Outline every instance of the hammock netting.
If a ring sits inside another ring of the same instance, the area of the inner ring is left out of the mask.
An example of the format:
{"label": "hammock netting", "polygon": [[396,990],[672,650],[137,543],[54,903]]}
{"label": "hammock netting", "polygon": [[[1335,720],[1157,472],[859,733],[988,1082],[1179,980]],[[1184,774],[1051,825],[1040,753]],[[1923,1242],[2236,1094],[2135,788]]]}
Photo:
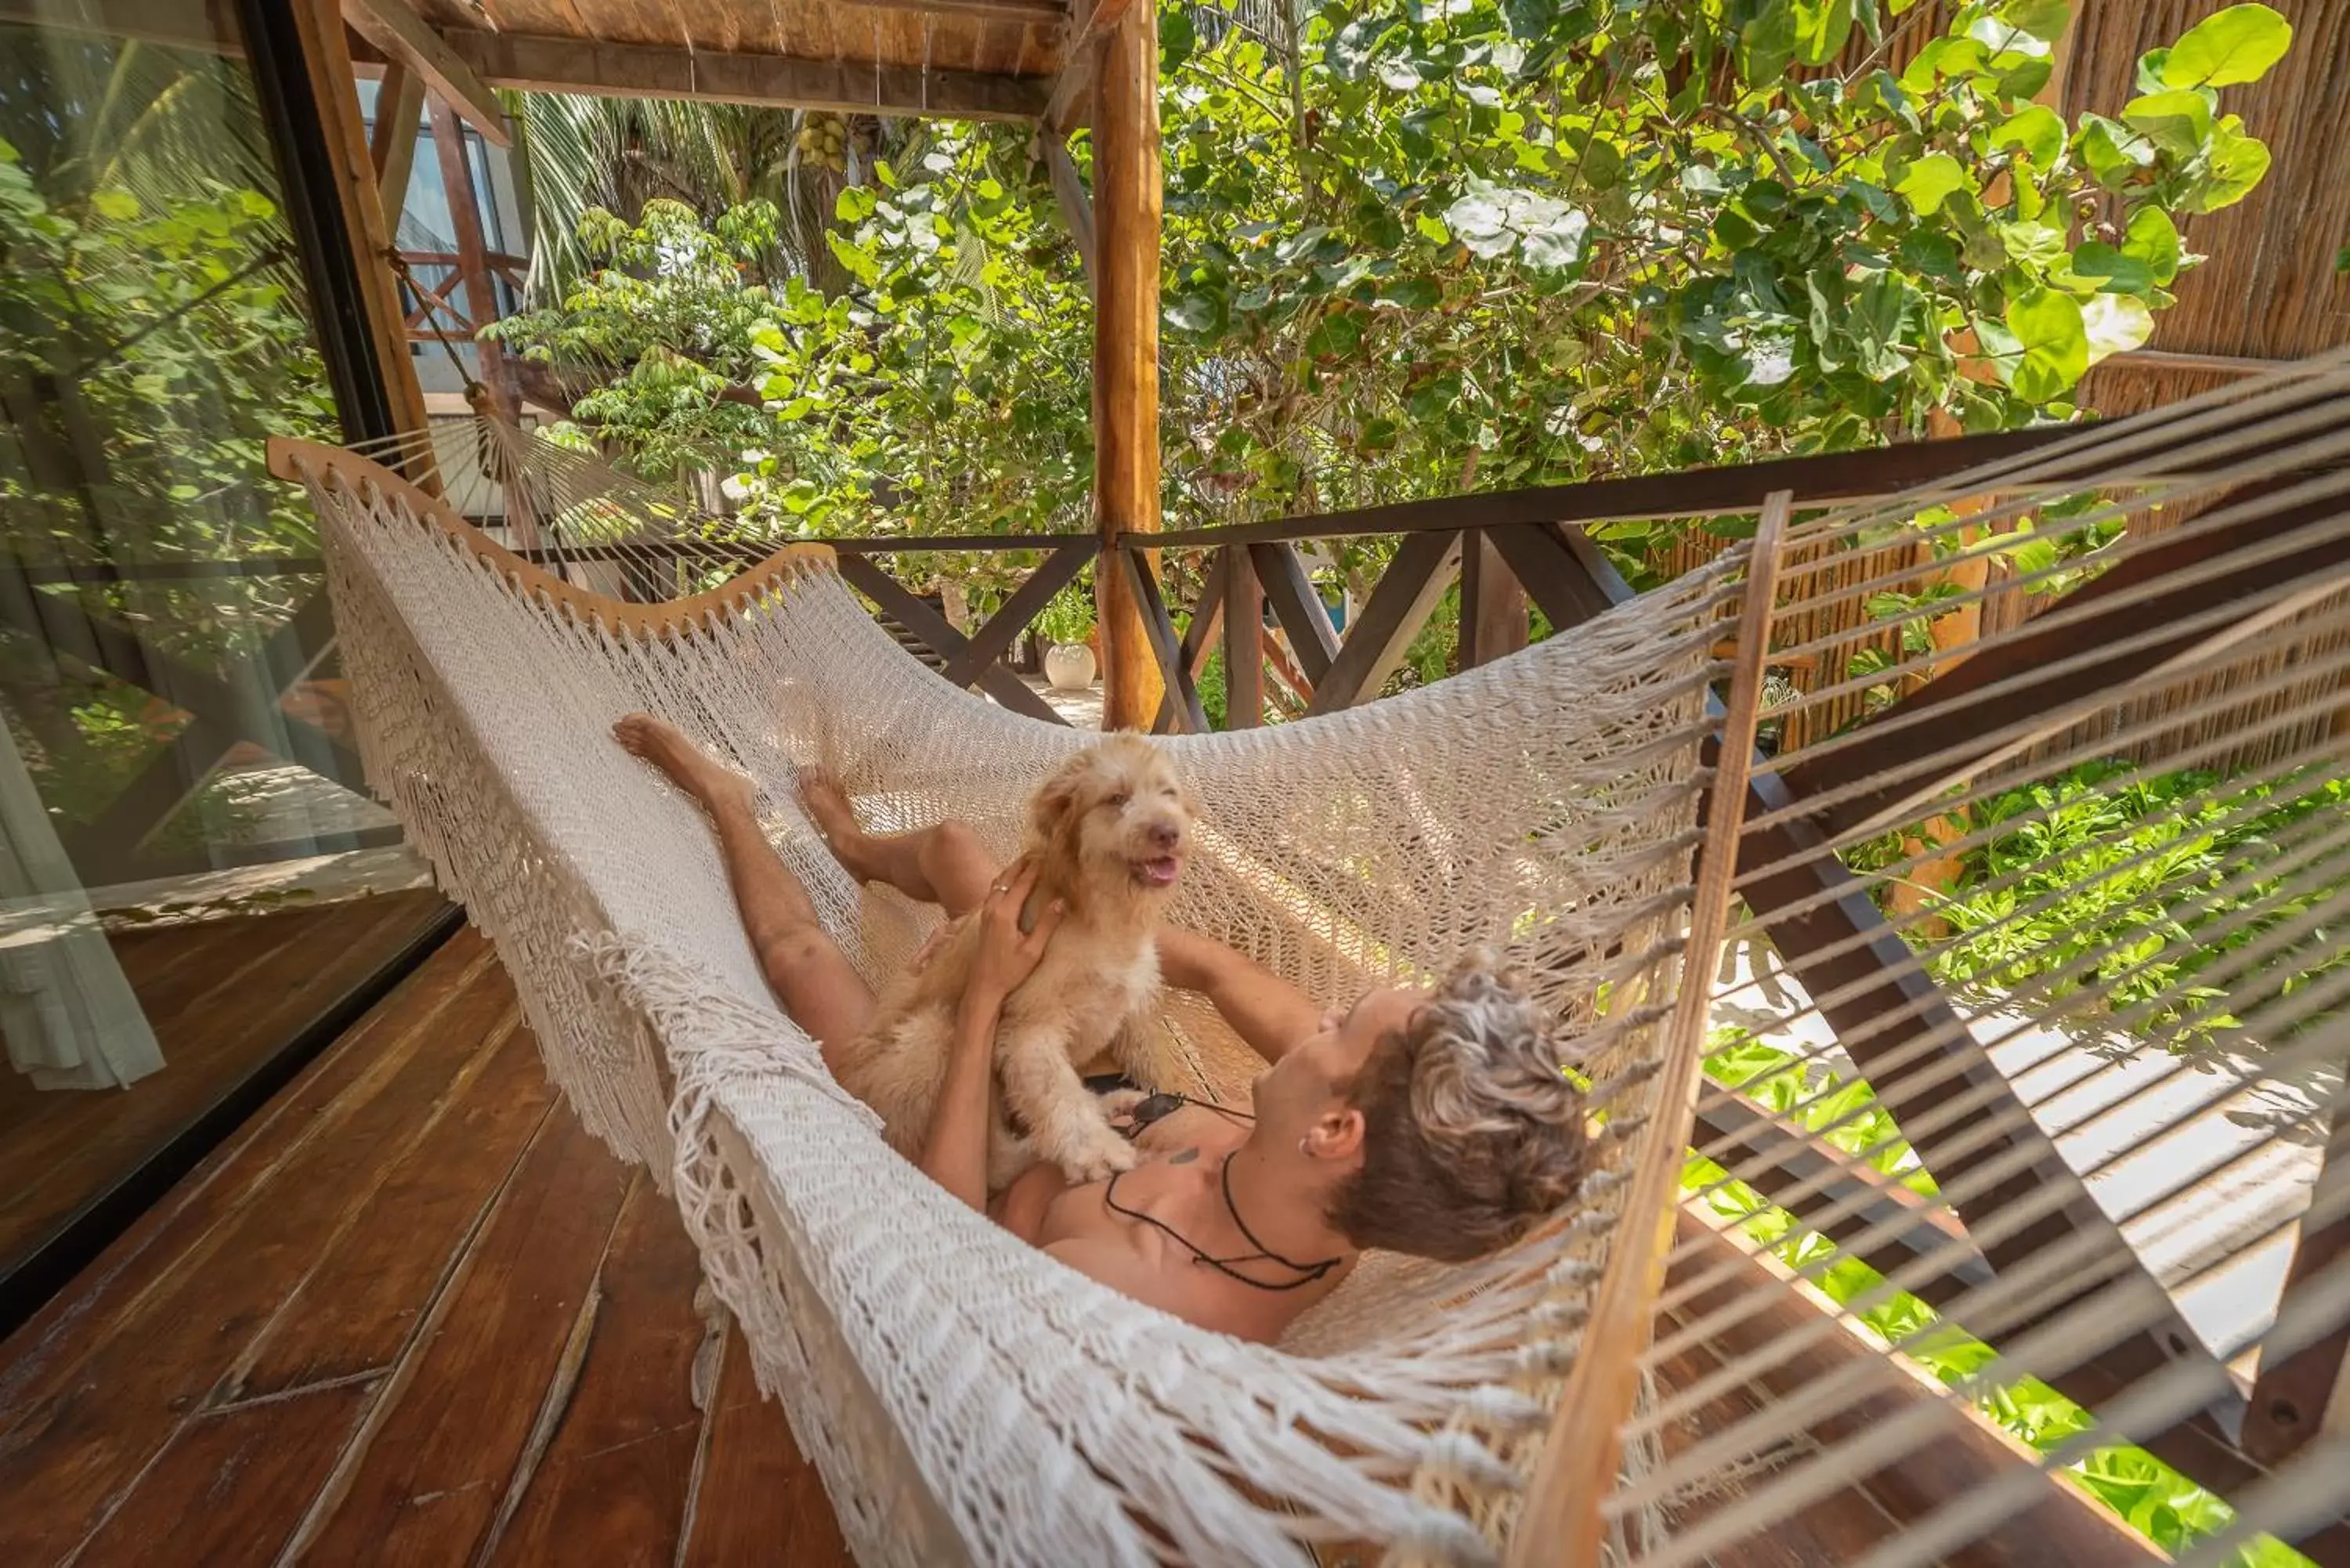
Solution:
{"label": "hammock netting", "polygon": [[[958,817],[1008,857],[1035,783],[1087,738],[957,690],[907,655],[816,548],[737,573],[723,524],[568,452],[486,426],[470,464],[501,481],[568,584],[504,556],[425,487],[428,452],[292,451],[315,502],[368,777],[511,971],[553,1077],[593,1131],[664,1181],[864,1563],[1295,1563],[1315,1543],[1370,1542],[1396,1561],[1492,1562],[1504,1552],[1618,1242],[1618,1208],[1642,1161],[1681,1160],[1692,1106],[1656,1099],[1685,971],[1715,986],[1716,950],[1687,950],[1718,685],[1751,562],[1749,546],[1482,670],[1324,719],[1164,742],[1204,804],[1197,848],[1169,914],[1329,1000],[1439,974],[1472,944],[1500,948],[1535,981],[1605,1132],[1575,1200],[1503,1255],[1461,1267],[1376,1256],[1273,1348],[1197,1330],[1078,1276],[954,1201],[889,1149],[763,982],[701,813],[608,737],[615,718],[648,709],[754,781],[768,836],[855,965],[878,987],[920,944],[936,913],[847,878],[795,805],[796,769],[818,762],[839,774],[868,829],[896,832]],[[2230,811],[2274,813],[2337,780],[2350,612],[2334,565],[2214,615],[2132,682],[2035,710],[1959,756],[1939,721],[1918,724],[1901,765],[1830,796],[1871,809],[1827,822],[1818,803],[1752,808],[1717,1016],[1767,992],[1807,1111],[1860,1077],[1829,1020],[1852,998],[1775,965],[1759,890],[1771,877],[1832,867],[1812,907],[1857,893],[1891,911],[1896,979],[1942,974],[1962,941],[1990,959],[1871,1074],[1996,1050],[2000,1033],[2056,1029],[2190,1054],[2210,1105],[2290,1085],[2301,1107],[2248,1152],[2323,1128],[2349,1047],[2322,929],[2343,912],[2344,812],[2294,814],[2199,920],[2177,906],[2034,966],[1994,940],[2047,898],[2015,856],[1920,902],[1880,896],[2056,808],[1980,809],[2092,758],[2126,755],[2139,776],[2206,769],[2172,804],[2203,834]],[[1958,568],[2033,536],[2054,547],[1998,584],[2046,600],[2015,636],[2064,624],[2066,590],[2241,512],[2338,497],[2350,416],[2340,365],[2331,364],[2110,428],[1896,502],[1814,515],[1788,535],[1773,653],[1814,672],[1808,688],[1775,690],[1779,715],[1868,691],[1894,702],[1951,663],[1930,641],[1862,662],[1819,614],[1842,599],[1875,626],[1950,612],[1994,591]],[[1618,1560],[1686,1563],[1802,1506],[1857,1460],[1797,1440],[1844,1397],[1833,1380],[1690,1443],[1666,1440],[1713,1389],[1666,1389],[1628,1413],[1608,1549]],[[2208,1201],[2211,1172],[2187,1165],[2112,1229],[1945,1302],[1940,1320],[2000,1338],[1999,1377],[2053,1376],[2162,1316],[2226,1245],[2149,1265],[2165,1205]],[[2050,1137],[2035,1092],[1954,1067],[1937,1122],[1904,1119],[1908,1141]],[[1784,1149],[1700,1139],[1690,1191],[1731,1217],[1817,1197],[1767,1177]],[[1255,1061],[1194,998],[1170,992],[1163,1019],[1205,1096],[1241,1096]],[[2102,1441],[2150,1431],[2215,1397],[2204,1355],[2159,1370],[2102,1415]],[[2012,1198],[2016,1159],[1970,1164],[1922,1202],[2022,1227],[2086,1189]],[[2243,1528],[2345,1501],[2322,1486],[2338,1436],[2279,1469],[2272,1510],[2238,1501]],[[1930,1562],[2014,1510],[2006,1497],[1889,1541],[1873,1563]],[[2147,976],[2141,939],[2162,921],[2226,951],[2189,974]],[[1802,1268],[1817,1277],[1884,1240],[1847,1223]],[[2349,1273],[2303,1314],[2302,1340],[2350,1314]],[[666,595],[717,588],[672,612],[595,597],[653,582]],[[1862,1463],[1891,1463],[1932,1435],[1894,1424]],[[1718,1055],[1697,1102],[1752,1088]],[[1798,757],[1762,758],[1753,800],[1769,801]],[[1661,1367],[1673,1336],[1604,1350]],[[2293,537],[2339,540],[2338,504]],[[2111,1139],[2116,1160],[2186,1122]],[[1783,1147],[1850,1128],[1817,1113]],[[1970,494],[1996,502],[1953,518],[1929,507]],[[1799,753],[1830,758],[1867,725]]]}

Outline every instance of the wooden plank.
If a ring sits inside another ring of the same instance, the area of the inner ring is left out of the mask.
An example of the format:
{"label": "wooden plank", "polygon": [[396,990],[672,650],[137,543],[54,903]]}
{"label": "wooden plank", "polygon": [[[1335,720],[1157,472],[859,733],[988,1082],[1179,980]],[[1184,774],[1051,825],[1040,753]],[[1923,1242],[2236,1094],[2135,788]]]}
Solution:
{"label": "wooden plank", "polygon": [[417,1118],[416,1131],[338,1235],[322,1245],[282,1309],[257,1333],[217,1391],[221,1404],[264,1398],[294,1389],[390,1367],[550,1109],[556,1098],[504,972],[494,966],[476,972],[463,992],[435,1019],[433,1051],[452,1064],[444,1089]]}
{"label": "wooden plank", "polygon": [[1314,676],[1315,696],[1307,710],[1308,718],[1337,711],[1374,698],[1407,652],[1411,640],[1429,618],[1457,570],[1461,544],[1461,535],[1425,533],[1410,535],[1403,543],[1367,602],[1350,622],[1336,657],[1325,672]]}
{"label": "wooden plank", "polygon": [[[1554,486],[1443,497],[1324,514],[1166,532],[1159,542],[1169,545],[1217,546],[1230,543],[1343,537],[1496,527],[1520,523],[1560,524],[1726,514],[1757,510],[1772,491],[1790,490],[1802,506],[1883,497],[1975,467],[2075,438],[2096,427],[2090,421],[1756,462]],[[2147,464],[2144,476],[2164,472],[2158,461]]]}
{"label": "wooden plank", "polygon": [[1300,670],[1308,682],[1317,686],[1326,679],[1341,646],[1336,631],[1294,543],[1267,543],[1248,545],[1259,584],[1288,639]]}
{"label": "wooden plank", "polygon": [[1249,551],[1244,547],[1231,547],[1220,553],[1227,565],[1222,585],[1227,729],[1254,728],[1262,724],[1264,698],[1263,664],[1260,644],[1263,603]]}
{"label": "wooden plank", "polygon": [[1192,679],[1146,551],[1122,550],[1116,553],[1119,576],[1139,609],[1149,653],[1154,659],[1165,698],[1156,711],[1153,732],[1165,732],[1172,722],[1184,724],[1189,733],[1204,734],[1210,730]]}
{"label": "wooden plank", "polygon": [[1045,88],[1037,79],[968,71],[878,65],[852,60],[831,60],[489,32],[443,32],[443,42],[489,86],[511,89],[795,108],[836,113],[984,120],[1028,121],[1037,119],[1045,105]]}
{"label": "wooden plank", "polygon": [[[2345,1358],[2350,1358],[2350,1322],[2344,1322],[2272,1366],[2264,1355],[2241,1427],[2243,1446],[2253,1458],[2266,1464],[2280,1465],[2323,1432],[2338,1429],[2350,1417],[2350,1383],[2345,1380]],[[2303,1218],[2280,1300],[2281,1322],[2293,1312],[2296,1300],[2318,1290],[2321,1277],[2350,1263],[2350,1112],[2336,1105],[2331,1114],[2330,1132],[2308,1212]]]}
{"label": "wooden plank", "polygon": [[[842,577],[922,641],[944,660],[951,661],[969,643],[941,615],[866,558],[842,556],[837,565]],[[1005,707],[1048,722],[1067,723],[1043,698],[997,661],[991,661],[977,674],[976,684]]]}
{"label": "wooden plank", "polygon": [[578,1314],[588,1300],[629,1183],[629,1173],[564,1109],[546,1121],[413,1348],[390,1377],[367,1425],[340,1457],[315,1524],[296,1547],[308,1561],[328,1563],[367,1561],[468,1563],[482,1545],[536,1419],[544,1394],[559,1371]]}
{"label": "wooden plank", "polygon": [[1213,649],[1224,610],[1223,587],[1227,552],[1212,553],[1199,595],[1182,638],[1181,653],[1183,667],[1195,681]]}
{"label": "wooden plank", "polygon": [[690,1532],[681,1543],[677,1568],[759,1568],[781,1563],[795,1568],[846,1568],[853,1562],[814,1466],[801,1456],[780,1404],[760,1396],[740,1328],[730,1327],[726,1337],[709,1444],[691,1512]]}
{"label": "wooden plank", "polygon": [[307,1392],[290,1399],[190,1418],[74,1561],[77,1568],[148,1568],[161,1561],[194,1564],[268,1563],[286,1543],[372,1391],[364,1386],[346,1385]]}
{"label": "wooden plank", "polygon": [[1603,613],[1611,605],[1607,596],[1595,586],[1554,526],[1523,523],[1482,531],[1519,584],[1556,629],[1575,625]]}
{"label": "wooden plank", "polygon": [[640,1176],[633,1185],[600,1272],[600,1302],[587,1358],[556,1428],[501,1537],[491,1563],[515,1565],[589,1560],[611,1563],[668,1563],[673,1560],[685,1523],[703,1417],[692,1397],[694,1365],[708,1326],[694,1306],[701,1262],[675,1210],[651,1181]]}
{"label": "wooden plank", "polygon": [[1089,290],[1097,286],[1097,230],[1091,200],[1068,152],[1065,138],[1047,130],[1043,139],[1045,158],[1056,204],[1076,246]]}
{"label": "wooden plank", "polygon": [[1462,563],[1458,668],[1465,671],[1523,649],[1530,637],[1527,595],[1496,546],[1489,531],[1478,531],[1473,547],[1464,545]]}
{"label": "wooden plank", "polygon": [[[429,100],[432,139],[457,247],[457,273],[464,290],[476,358],[474,373],[487,389],[498,417],[512,426],[519,423],[519,396],[500,346],[478,329],[498,320],[501,314],[488,264],[478,191],[453,103],[436,89]],[[537,531],[525,508],[508,507],[516,545],[528,550],[539,547]]]}
{"label": "wooden plank", "polygon": [[[1157,7],[1133,5],[1103,34],[1093,150],[1097,254],[1094,345],[1095,524],[1103,544],[1156,533],[1160,526],[1159,341],[1162,186],[1159,139]],[[1156,648],[1143,606],[1129,593],[1139,579],[1131,570],[1097,574],[1098,622],[1103,659],[1104,730],[1137,729],[1152,722],[1168,691],[1160,662],[1172,658],[1172,648]],[[1155,576],[1155,563],[1143,563],[1145,577]]]}
{"label": "wooden plank", "polygon": [[388,57],[421,79],[434,95],[450,105],[491,142],[503,148],[512,145],[512,137],[497,98],[462,57],[403,0],[342,0],[342,15],[350,26]]}
{"label": "wooden plank", "polygon": [[291,0],[291,7],[336,176],[335,200],[356,265],[367,318],[365,325],[382,378],[395,433],[424,432],[430,423],[410,348],[398,284],[383,259],[391,253],[394,221],[388,223],[380,200],[377,172],[369,154],[339,0]]}
{"label": "wooden plank", "polygon": [[377,115],[370,143],[370,159],[377,174],[380,204],[387,221],[396,231],[412,173],[421,118],[424,110],[425,79],[418,74],[396,64],[388,67],[377,100]]}
{"label": "wooden plank", "polygon": [[374,1188],[373,1175],[410,1135],[414,1115],[446,1082],[448,1064],[429,1050],[441,988],[432,984],[395,992],[400,1030],[367,1053],[361,1073],[280,1145],[267,1137],[200,1192],[171,1228],[181,1246],[148,1249],[124,1279],[100,1279],[101,1300],[80,1299],[35,1323],[38,1335],[0,1379],[0,1562],[54,1562],[84,1536],[154,1457],[185,1412],[216,1387],[253,1334],[286,1301],[323,1239],[335,1234]]}
{"label": "wooden plank", "polygon": [[966,686],[1009,652],[1020,636],[1054,597],[1071,583],[1097,551],[1097,542],[1088,537],[1064,545],[1051,554],[947,662],[944,677],[957,686]]}
{"label": "wooden plank", "polygon": [[[1955,1242],[1966,1243],[1965,1231],[1955,1217],[1866,1164],[1732,1091],[1713,1088],[1701,1095],[1695,1119],[1697,1146],[1707,1157],[1729,1168],[1749,1158],[1769,1161],[1762,1169],[1739,1174],[1760,1192],[1834,1240],[1846,1243],[1879,1226],[1903,1228],[1876,1239],[1859,1257],[1881,1273],[1891,1273]],[[1907,1287],[1911,1293],[1939,1306],[1992,1283],[1991,1269],[1968,1243],[1969,1257]],[[1835,1218],[1823,1218],[1831,1209],[1844,1211]]]}
{"label": "wooden plank", "polygon": [[[2029,1451],[1962,1405],[1948,1402],[1939,1384],[1851,1330],[1803,1342],[1835,1308],[1770,1260],[1752,1256],[1721,1234],[1719,1223],[1685,1207],[1675,1214],[1675,1247],[1681,1260],[1672,1280],[1686,1286],[1718,1273],[1718,1282],[1694,1292],[1684,1309],[1692,1319],[1738,1304],[1751,1313],[1723,1331],[1713,1346],[1723,1361],[1733,1366],[1757,1356],[1753,1386],[1764,1402],[1794,1397],[1807,1386],[1829,1377],[1866,1379],[1862,1390],[1811,1429],[1824,1442],[1841,1442],[1929,1402],[1948,1416],[1936,1440],[1869,1469],[1866,1449],[1856,1451],[1853,1477],[1900,1527],[1911,1524],[1975,1489],[2036,1467]],[[1957,1568],[1995,1563],[2064,1563],[2068,1568],[2166,1563],[2164,1554],[2060,1475],[2045,1475],[2036,1501],[1948,1560]]]}

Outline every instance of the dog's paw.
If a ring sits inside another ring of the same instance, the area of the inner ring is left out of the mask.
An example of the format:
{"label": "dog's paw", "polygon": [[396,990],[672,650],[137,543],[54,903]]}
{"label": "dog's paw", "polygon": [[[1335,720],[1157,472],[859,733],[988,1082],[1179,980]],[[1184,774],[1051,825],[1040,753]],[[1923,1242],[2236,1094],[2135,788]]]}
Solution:
{"label": "dog's paw", "polygon": [[1148,1092],[1138,1088],[1126,1088],[1109,1091],[1097,1096],[1097,1103],[1106,1120],[1115,1128],[1122,1132],[1130,1132],[1134,1109],[1150,1096]]}
{"label": "dog's paw", "polygon": [[1105,1127],[1100,1137],[1081,1139],[1074,1148],[1065,1150],[1055,1161],[1066,1179],[1076,1186],[1105,1181],[1114,1175],[1133,1168],[1139,1159],[1135,1148]]}

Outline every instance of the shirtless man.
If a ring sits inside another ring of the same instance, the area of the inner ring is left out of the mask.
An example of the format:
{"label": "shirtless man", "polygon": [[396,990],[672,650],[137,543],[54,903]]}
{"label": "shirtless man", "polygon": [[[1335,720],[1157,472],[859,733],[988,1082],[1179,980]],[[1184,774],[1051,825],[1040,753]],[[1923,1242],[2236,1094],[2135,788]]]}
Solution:
{"label": "shirtless man", "polygon": [[[920,1164],[937,1182],[1024,1240],[1106,1285],[1209,1329],[1268,1343],[1344,1280],[1367,1247],[1462,1262],[1513,1241],[1574,1194],[1587,1147],[1582,1103],[1544,1042],[1542,1013],[1509,976],[1471,957],[1433,991],[1385,988],[1326,1012],[1271,972],[1217,943],[1170,926],[1157,939],[1165,982],[1205,995],[1239,1036],[1266,1059],[1247,1112],[1185,1101],[1138,1130],[1139,1168],[1107,1181],[1071,1187],[1049,1163],[1031,1168],[991,1200],[984,1188],[993,1047],[1002,1002],[1036,966],[1060,915],[1048,909],[1024,934],[1018,918],[1035,878],[1025,867],[1003,877],[968,826],[951,822],[903,836],[866,835],[834,782],[811,770],[801,785],[807,811],[841,865],[862,881],[883,881],[953,916],[977,909],[987,936],[959,1011],[953,1046]],[[804,888],[775,856],[755,817],[751,783],[702,753],[666,722],[634,713],[615,725],[616,737],[691,794],[711,817],[747,935],[779,1000],[836,1067],[875,1013],[875,995],[826,933]]]}

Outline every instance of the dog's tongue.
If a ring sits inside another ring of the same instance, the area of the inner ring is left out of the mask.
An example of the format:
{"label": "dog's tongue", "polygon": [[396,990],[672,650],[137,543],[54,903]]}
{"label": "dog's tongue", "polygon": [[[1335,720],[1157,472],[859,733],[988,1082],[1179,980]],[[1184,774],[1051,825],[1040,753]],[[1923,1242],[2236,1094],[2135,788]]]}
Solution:
{"label": "dog's tongue", "polygon": [[1180,863],[1173,856],[1145,862],[1141,868],[1145,878],[1153,885],[1162,887],[1172,885],[1177,879],[1180,870]]}

